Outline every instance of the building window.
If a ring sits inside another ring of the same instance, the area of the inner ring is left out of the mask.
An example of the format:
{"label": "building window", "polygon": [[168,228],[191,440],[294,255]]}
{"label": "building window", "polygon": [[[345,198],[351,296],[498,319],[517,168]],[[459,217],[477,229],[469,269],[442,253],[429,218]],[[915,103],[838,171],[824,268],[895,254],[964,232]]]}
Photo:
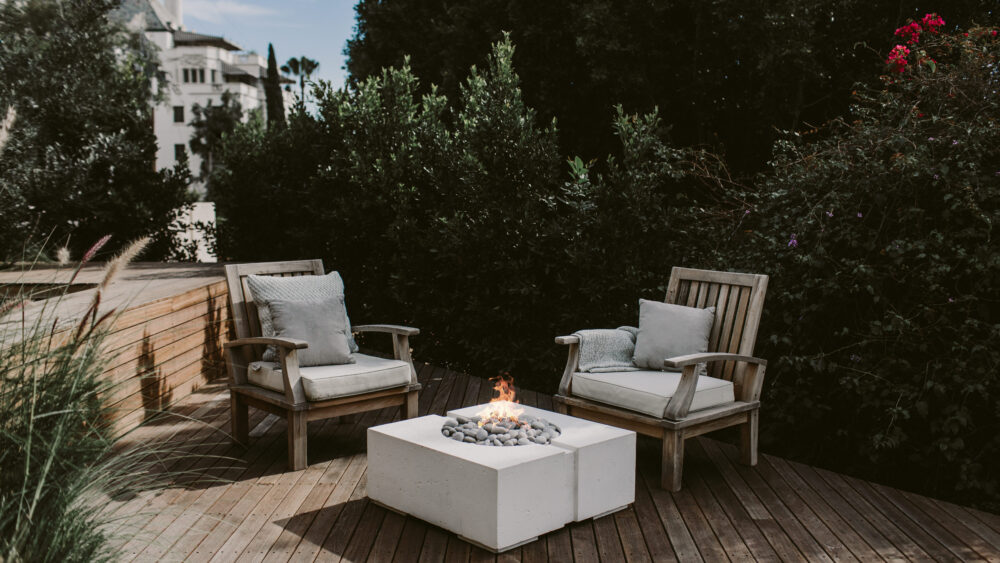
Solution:
{"label": "building window", "polygon": [[212,71],[211,69],[211,81],[213,84],[217,82],[217,72],[214,68]]}
{"label": "building window", "polygon": [[184,106],[173,106],[173,119],[174,123],[184,123]]}
{"label": "building window", "polygon": [[[186,83],[205,83],[206,74],[204,68],[182,68],[183,82]],[[213,70],[213,81],[215,75]]]}
{"label": "building window", "polygon": [[175,157],[175,161],[185,160],[187,156],[185,144],[175,144],[174,147]]}

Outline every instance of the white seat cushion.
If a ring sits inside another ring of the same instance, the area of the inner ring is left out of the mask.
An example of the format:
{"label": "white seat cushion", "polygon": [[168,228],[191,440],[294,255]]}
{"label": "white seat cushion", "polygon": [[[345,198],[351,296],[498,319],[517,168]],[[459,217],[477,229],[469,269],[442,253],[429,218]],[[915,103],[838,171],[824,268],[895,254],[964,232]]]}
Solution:
{"label": "white seat cushion", "polygon": [[[578,372],[573,375],[571,390],[572,395],[616,406],[652,416],[661,418],[669,401],[674,394],[680,381],[681,373],[644,370],[635,371],[600,373],[586,373]],[[694,397],[691,404],[691,412],[734,401],[734,388],[732,382],[707,376],[700,376],[698,380]]]}
{"label": "white seat cushion", "polygon": [[[301,381],[306,399],[310,401],[318,401],[360,394],[409,384],[410,380],[410,368],[407,362],[370,356],[358,353],[353,355],[357,363],[350,364],[300,367]],[[283,375],[279,364],[275,362],[253,361],[248,368],[248,379],[253,384],[282,393],[284,392]]]}

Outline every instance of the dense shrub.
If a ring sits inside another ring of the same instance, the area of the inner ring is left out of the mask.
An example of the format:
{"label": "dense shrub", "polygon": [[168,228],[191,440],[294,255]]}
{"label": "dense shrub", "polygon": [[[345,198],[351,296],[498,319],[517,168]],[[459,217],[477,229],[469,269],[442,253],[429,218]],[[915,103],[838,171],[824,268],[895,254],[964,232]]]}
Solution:
{"label": "dense shrub", "polygon": [[472,70],[454,101],[432,91],[423,95],[409,67],[389,69],[346,90],[317,89],[318,114],[293,113],[287,129],[266,131],[260,122],[239,127],[223,144],[221,164],[209,183],[220,213],[220,252],[234,261],[320,257],[345,276],[352,315],[357,322],[406,321],[424,329],[415,346],[418,359],[487,375],[509,370],[524,385],[552,392],[566,354],[551,338],[581,328],[635,323],[638,297],[662,298],[672,265],[761,272],[772,276],[758,348],[769,360],[764,429],[767,449],[926,491],[980,503],[997,498],[998,481],[985,460],[997,455],[996,414],[998,329],[990,292],[1000,281],[990,226],[996,223],[1000,158],[996,124],[996,38],[980,28],[968,37],[928,32],[911,48],[903,73],[891,72],[880,91],[858,87],[851,115],[805,137],[793,133],[777,145],[772,167],[749,187],[731,179],[723,160],[707,151],[668,145],[659,114],[631,115],[619,107],[611,128],[618,138],[617,156],[602,161],[564,160],[558,155],[556,124],[544,126],[521,97],[509,40],[497,44],[485,68]]}
{"label": "dense shrub", "polygon": [[408,67],[387,70],[349,90],[317,89],[318,116],[294,113],[286,130],[267,133],[259,123],[239,128],[224,144],[221,168],[209,183],[220,217],[220,250],[226,258],[240,260],[321,256],[346,277],[352,314],[358,320],[410,321],[425,330],[418,347],[421,357],[490,375],[502,370],[515,371],[522,383],[537,387],[554,387],[562,350],[553,346],[552,337],[594,323],[613,326],[633,322],[638,295],[661,296],[671,266],[699,253],[686,239],[707,225],[693,204],[715,194],[706,182],[689,178],[697,168],[721,168],[703,152],[671,149],[658,137],[659,117],[618,115],[615,126],[623,143],[621,159],[610,162],[604,174],[593,173],[579,158],[568,167],[557,152],[555,124],[542,128],[532,110],[524,105],[511,62],[514,50],[508,40],[497,44],[485,70],[472,69],[453,110],[444,97],[432,94],[417,98],[417,82]]}
{"label": "dense shrub", "polygon": [[820,139],[807,140],[795,134],[778,144],[771,172],[759,181],[760,198],[746,224],[752,230],[728,265],[772,274],[760,346],[770,359],[766,417],[767,447],[909,487],[958,497],[970,502],[999,498],[995,460],[1000,459],[1000,436],[996,433],[1000,388],[1000,318],[997,314],[1000,262],[994,230],[1000,219],[1000,100],[997,96],[1000,46],[995,29],[973,28],[966,34],[942,34],[926,23],[916,24],[923,32],[915,43],[893,50],[881,91],[858,90],[850,116],[832,123]]}

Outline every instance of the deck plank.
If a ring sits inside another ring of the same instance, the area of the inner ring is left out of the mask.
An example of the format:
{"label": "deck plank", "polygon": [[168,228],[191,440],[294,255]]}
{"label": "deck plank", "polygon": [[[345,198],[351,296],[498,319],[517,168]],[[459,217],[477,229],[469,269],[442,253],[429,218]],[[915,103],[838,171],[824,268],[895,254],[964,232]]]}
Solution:
{"label": "deck plank", "polygon": [[[366,428],[399,419],[398,406],[360,414],[350,423],[332,419],[309,423],[309,467],[296,473],[285,470],[285,421],[251,409],[252,439],[248,449],[230,444],[219,431],[228,429],[228,399],[219,386],[212,386],[183,400],[175,410],[200,422],[178,419],[136,429],[133,439],[154,442],[173,437],[186,442],[186,454],[165,464],[163,471],[186,471],[191,474],[157,491],[109,504],[108,513],[132,516],[119,527],[140,531],[124,542],[124,558],[140,561],[384,561],[538,562],[543,561],[713,561],[763,559],[838,561],[957,559],[1000,561],[1000,517],[765,455],[755,468],[741,465],[735,447],[704,437],[689,441],[683,489],[676,494],[659,489],[659,449],[654,441],[641,439],[638,447],[635,504],[610,516],[573,524],[497,556],[430,524],[380,508],[366,498]],[[423,385],[418,408],[421,415],[487,402],[495,395],[490,381],[419,363],[418,379]],[[521,403],[551,409],[551,396],[518,387]],[[239,461],[226,461],[217,456],[232,456]]]}
{"label": "deck plank", "polygon": [[[732,455],[728,456],[720,443],[710,440],[698,440],[697,445],[705,451],[717,468],[720,468],[727,483],[735,490],[745,491],[747,497],[754,508],[769,516],[756,522],[783,560],[791,560],[801,556],[810,561],[833,562],[826,552],[815,540],[756,472],[732,460]],[[735,448],[726,445],[725,449],[731,454],[735,453]]]}

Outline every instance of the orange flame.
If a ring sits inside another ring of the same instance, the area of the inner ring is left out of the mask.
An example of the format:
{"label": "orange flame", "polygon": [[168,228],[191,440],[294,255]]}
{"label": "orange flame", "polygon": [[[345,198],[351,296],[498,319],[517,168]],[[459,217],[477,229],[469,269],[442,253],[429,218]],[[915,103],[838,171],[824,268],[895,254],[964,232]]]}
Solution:
{"label": "orange flame", "polygon": [[497,382],[493,389],[499,394],[490,401],[489,405],[477,414],[480,418],[479,426],[491,421],[508,421],[517,423],[519,417],[525,410],[518,406],[519,402],[515,399],[515,392],[512,378],[500,375],[490,380]]}

